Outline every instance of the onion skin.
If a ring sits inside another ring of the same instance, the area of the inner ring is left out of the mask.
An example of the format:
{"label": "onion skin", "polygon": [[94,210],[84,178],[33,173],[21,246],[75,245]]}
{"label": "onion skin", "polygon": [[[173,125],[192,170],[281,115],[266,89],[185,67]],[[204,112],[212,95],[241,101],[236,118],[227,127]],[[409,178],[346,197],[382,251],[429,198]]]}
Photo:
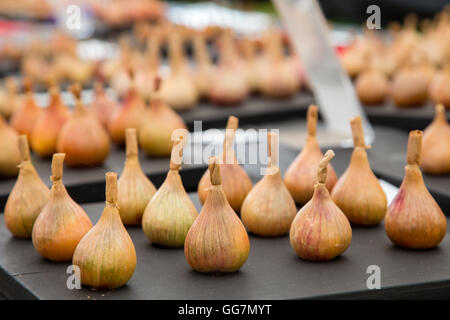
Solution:
{"label": "onion skin", "polygon": [[[285,174],[284,181],[286,186],[290,192],[296,203],[305,204],[311,199],[314,192],[314,186],[315,176],[314,171],[323,155],[315,138],[308,137],[306,145],[302,151],[291,164],[288,168]],[[329,174],[326,182],[326,186],[330,192],[338,180],[335,172],[331,165],[329,165],[328,170]]]}
{"label": "onion skin", "polygon": [[19,134],[25,134],[29,136],[31,135],[33,127],[43,112],[41,108],[37,106],[34,100],[32,92],[27,92],[26,96],[23,102],[19,108],[14,111],[10,120],[11,127]]}
{"label": "onion skin", "polygon": [[142,121],[138,133],[140,146],[147,155],[161,157],[170,155],[172,148],[172,132],[178,129],[188,129],[182,118],[167,105],[164,101],[158,99],[152,101],[142,117]]}
{"label": "onion skin", "polygon": [[430,83],[428,91],[429,93],[430,98],[436,103],[438,103],[438,94],[440,85],[443,80],[445,76],[445,75],[444,71],[437,71],[433,77]]}
{"label": "onion skin", "polygon": [[248,72],[245,64],[237,54],[232,31],[228,29],[223,32],[221,36],[220,61],[214,72],[214,80],[211,84],[209,95],[211,102],[222,105],[234,105],[243,101],[247,96],[249,91]]}
{"label": "onion skin", "polygon": [[386,214],[387,206],[387,198],[376,177],[372,172],[365,149],[360,147],[356,147],[353,152],[349,167],[340,178],[334,187],[331,195],[333,200],[336,204],[344,213],[350,222],[355,225],[370,226],[379,224]]}
{"label": "onion skin", "polygon": [[18,136],[16,132],[12,128],[11,129],[0,114],[0,173],[0,177],[11,177],[16,176],[19,170],[18,166],[20,162],[20,156],[19,149],[17,144]]}
{"label": "onion skin", "polygon": [[428,88],[429,80],[425,76],[421,70],[414,68],[415,69],[407,68],[408,69],[401,70],[396,74],[395,74],[392,82],[391,91],[391,96],[395,103],[396,107],[413,107],[422,106],[427,99],[428,95]]}
{"label": "onion skin", "polygon": [[54,154],[52,165],[52,176],[53,186],[52,186],[49,200],[37,218],[33,227],[32,234],[32,238],[33,244],[37,252],[46,259],[58,262],[63,261],[71,261],[76,247],[85,234],[92,228],[92,222],[82,208],[72,200],[62,182],[62,163],[64,158],[64,154]]}
{"label": "onion skin", "polygon": [[382,104],[385,100],[388,95],[389,89],[389,83],[386,75],[378,71],[374,70],[369,70],[362,73],[356,78],[355,84],[355,88],[359,99],[363,104],[368,105]]}
{"label": "onion skin", "polygon": [[285,56],[284,49],[279,32],[277,31],[270,31],[268,37],[265,52],[265,63],[268,67],[259,74],[260,79],[259,82],[261,94],[271,98],[287,98],[297,93],[300,88],[300,82],[296,68],[295,61]]}
{"label": "onion skin", "polygon": [[269,72],[264,74],[261,80],[260,84],[261,92],[266,96],[272,98],[285,98],[290,97],[297,93],[300,88],[300,84],[298,75],[292,62],[286,58],[282,58],[284,59],[275,63],[272,68]]}
{"label": "onion skin", "polygon": [[276,173],[264,176],[264,178],[258,182],[248,194],[243,203],[241,210],[241,218],[244,224],[250,232],[257,235],[271,237],[283,235],[288,233],[292,222],[297,212],[295,203],[283,182],[279,169],[276,167]]}
{"label": "onion skin", "polygon": [[439,206],[428,191],[423,180],[422,174],[419,167],[422,141],[422,132],[418,130],[410,132],[408,147],[408,163],[405,169],[405,177],[396,196],[388,208],[385,220],[385,227],[387,235],[394,244],[400,247],[412,249],[426,249],[436,247],[442,240],[446,233],[446,219],[442,211]]}
{"label": "onion skin", "polygon": [[365,61],[365,54],[360,50],[356,50],[358,49],[351,48],[351,49],[347,51],[341,56],[340,57],[340,61],[344,69],[351,78],[353,78],[357,76],[364,68],[366,64]]}
{"label": "onion skin", "polygon": [[[315,186],[313,197],[307,204],[300,209],[292,223],[290,231],[290,242],[292,247],[296,252],[300,258],[310,261],[328,261],[340,255],[349,247],[352,237],[352,232],[350,224],[345,215],[332,200],[328,190],[324,184],[326,177],[326,169],[327,165],[322,163],[319,165],[325,173],[324,180],[319,177],[318,182]],[[324,160],[328,157],[327,162],[330,158],[329,150],[325,156]],[[331,157],[335,154],[331,153]]]}
{"label": "onion skin", "polygon": [[[314,187],[316,179],[316,170],[323,156],[316,138],[316,131],[318,115],[318,107],[312,104],[308,109],[307,122],[307,126],[308,134],[305,146],[301,152],[290,165],[285,173],[284,182],[296,203],[305,204],[312,198],[314,191]],[[328,173],[326,182],[326,186],[330,192],[338,180],[335,172],[331,165],[328,165]]]}
{"label": "onion skin", "polygon": [[442,104],[447,108],[450,108],[450,65],[446,70],[442,71],[441,78],[436,79],[435,89],[434,93],[435,101]]}
{"label": "onion skin", "polygon": [[101,165],[109,154],[110,146],[110,142],[108,134],[96,117],[89,113],[81,103],[79,96],[74,113],[70,119],[65,123],[58,136],[57,145],[57,151],[66,154],[66,163],[70,166],[78,167],[89,166],[94,166]]}
{"label": "onion skin", "polygon": [[136,129],[130,128],[126,132],[126,140],[127,156],[123,170],[118,181],[118,199],[119,213],[123,223],[126,225],[135,226],[141,225],[142,216],[147,205],[157,191],[152,183],[143,172],[139,162],[136,134]]}
{"label": "onion skin", "polygon": [[117,205],[117,175],[111,172],[107,174],[107,196],[106,205],[100,219],[94,227],[85,235],[76,248],[73,258],[73,265],[80,267],[81,281],[82,284],[89,287],[102,290],[119,288],[125,285],[132,276],[135,270],[137,262],[135,247],[121,220]]}
{"label": "onion skin", "polygon": [[194,80],[187,71],[179,70],[173,72],[170,76],[165,79],[161,90],[161,94],[164,100],[177,111],[187,111],[195,107],[198,101],[198,93],[195,85]]}
{"label": "onion skin", "polygon": [[254,186],[245,199],[241,209],[241,219],[249,231],[257,235],[270,237],[283,235],[289,232],[290,226],[297,212],[297,208],[293,199],[283,182],[280,171],[276,164],[278,161],[277,152],[278,154],[278,138],[277,134],[273,132],[269,132],[267,137],[268,145],[269,164],[265,176]]}
{"label": "onion skin", "polygon": [[333,200],[344,213],[352,224],[356,225],[369,226],[378,224],[385,217],[387,206],[387,198],[378,180],[372,171],[368,160],[361,117],[357,116],[350,121],[351,125],[354,144],[354,148],[350,162],[348,167],[335,186],[331,194]]}
{"label": "onion skin", "polygon": [[254,59],[246,61],[247,65],[247,73],[248,83],[249,93],[256,93],[260,92],[261,84],[260,74],[262,74],[262,69],[263,71],[266,66],[265,61],[260,57],[254,57]]}
{"label": "onion skin", "polygon": [[263,68],[267,65],[263,55],[257,55],[257,42],[249,38],[239,39],[238,46],[239,50],[243,58],[247,75],[248,87],[249,92],[258,92],[260,88],[260,74],[260,69],[264,70]]}
{"label": "onion skin", "polygon": [[[318,144],[316,138],[312,139],[308,136],[306,145],[302,151],[288,168],[285,174],[284,181],[286,186],[290,192],[296,203],[305,204],[312,198],[314,192],[315,176],[315,170],[323,155]],[[326,182],[326,186],[329,191],[331,191],[337,182],[337,177],[333,168],[329,165],[328,170],[329,174]]]}
{"label": "onion skin", "polygon": [[94,114],[102,125],[107,129],[109,122],[112,115],[118,107],[115,102],[114,102],[108,98],[104,91],[103,85],[100,83],[95,83],[95,89],[96,95],[93,102],[91,104],[91,109]]}
{"label": "onion skin", "polygon": [[173,108],[178,111],[186,111],[195,107],[198,101],[199,95],[193,78],[192,78],[187,65],[183,50],[183,40],[181,35],[177,33],[171,33],[168,40],[170,60],[170,74],[164,81],[161,90],[161,97]]}
{"label": "onion skin", "polygon": [[125,130],[128,128],[133,128],[138,129],[141,122],[142,115],[145,109],[145,105],[143,100],[134,88],[133,86],[128,93],[127,97],[125,98],[123,106],[116,109],[114,113],[111,117],[108,127],[109,132],[111,138],[113,142],[119,145],[123,145],[125,142]]}
{"label": "onion skin", "polygon": [[197,210],[186,192],[183,186],[181,178],[177,170],[170,169],[166,179],[154,196],[150,201],[146,207],[142,221],[143,231],[152,243],[167,247],[176,248],[184,246],[185,239],[188,232],[198,215]]}
{"label": "onion skin", "polygon": [[223,105],[235,105],[240,103],[246,99],[248,95],[248,80],[240,68],[238,68],[231,66],[220,66],[215,69],[213,78],[215,79],[211,85],[209,96],[211,101],[216,104]]}
{"label": "onion skin", "polygon": [[450,126],[447,121],[445,111],[443,105],[438,105],[436,108],[436,115],[431,125],[430,125],[425,129],[423,137],[422,158],[421,166],[424,172],[428,174],[440,175],[450,173]]}
{"label": "onion skin", "polygon": [[[237,163],[229,164],[224,163],[219,165],[222,173],[222,188],[227,198],[229,204],[235,212],[239,213],[243,202],[244,202],[245,198],[250,191],[252,187],[251,181],[244,169]],[[201,203],[204,204],[207,198],[208,190],[211,186],[210,182],[209,171],[206,171],[199,182],[198,191],[199,198]]]}
{"label": "onion skin", "polygon": [[[235,212],[239,213],[243,202],[245,198],[252,188],[252,183],[246,172],[238,163],[234,154],[233,145],[235,131],[238,127],[238,119],[231,115],[228,120],[223,147],[223,152],[221,156],[222,161],[219,165],[222,173],[221,184],[229,204]],[[207,170],[203,175],[198,185],[198,193],[199,199],[202,204],[206,201],[208,190],[211,187],[210,170]]]}
{"label": "onion skin", "polygon": [[142,67],[136,71],[136,86],[138,90],[143,97],[151,96],[154,92],[152,87],[147,84],[153,83],[158,75],[160,63],[160,35],[156,32],[151,34],[151,36],[147,38],[146,50],[143,57]]}
{"label": "onion skin", "polygon": [[208,98],[212,82],[214,78],[214,74],[215,68],[211,65],[199,65],[201,66],[197,66],[196,70],[193,74],[193,78],[196,85],[197,90],[201,98]]}
{"label": "onion skin", "polygon": [[406,175],[398,193],[388,208],[387,214],[385,220],[385,226],[387,234],[390,239],[395,245],[406,248],[419,249],[433,248],[441,242],[446,233],[446,220],[442,211],[425,186],[420,169],[416,166],[407,166],[405,169]]}
{"label": "onion skin", "polygon": [[50,196],[50,191],[40,178],[35,169],[29,157],[29,153],[27,139],[25,135],[19,137],[19,147],[21,148],[22,158],[21,164],[19,165],[20,171],[16,182],[8,197],[5,208],[4,216],[6,228],[17,238],[31,238],[32,231],[34,223],[43,208],[47,203]]}
{"label": "onion skin", "polygon": [[5,100],[3,104],[0,104],[0,116],[7,118],[5,119],[9,119],[14,112],[19,108],[21,101],[17,93],[17,85],[16,80],[12,77],[7,77],[5,80],[5,84],[7,89],[5,93]]}
{"label": "onion skin", "polygon": [[208,97],[210,89],[214,74],[213,75],[214,70],[211,61],[206,45],[204,35],[200,33],[195,33],[193,40],[194,52],[196,67],[193,73],[193,78],[197,88],[198,93],[200,97]]}
{"label": "onion skin", "polygon": [[319,185],[314,192],[313,198],[300,210],[292,223],[290,233],[291,245],[300,257],[305,260],[314,261],[325,261],[330,260],[343,253],[349,247],[352,238],[352,234],[350,224],[345,216],[334,203],[331,198],[327,189],[324,185]]}
{"label": "onion skin", "polygon": [[57,138],[60,131],[69,117],[69,111],[66,106],[63,105],[57,88],[54,86],[51,90],[51,103],[38,119],[33,127],[30,139],[32,150],[42,157],[49,157],[56,152]]}
{"label": "onion skin", "polygon": [[224,273],[234,272],[240,269],[248,258],[250,245],[247,233],[242,223],[228,203],[224,192],[220,184],[220,169],[217,159],[213,158],[210,162],[210,169],[212,172],[212,185],[209,190],[206,201],[199,215],[190,229],[186,237],[185,246],[184,250],[186,259],[191,267],[195,270],[202,273],[215,273],[219,272]]}
{"label": "onion skin", "polygon": [[128,70],[122,66],[120,66],[118,70],[113,74],[110,80],[110,84],[111,86],[118,95],[119,97],[123,97],[127,94],[127,90],[132,86],[132,81],[129,74]]}

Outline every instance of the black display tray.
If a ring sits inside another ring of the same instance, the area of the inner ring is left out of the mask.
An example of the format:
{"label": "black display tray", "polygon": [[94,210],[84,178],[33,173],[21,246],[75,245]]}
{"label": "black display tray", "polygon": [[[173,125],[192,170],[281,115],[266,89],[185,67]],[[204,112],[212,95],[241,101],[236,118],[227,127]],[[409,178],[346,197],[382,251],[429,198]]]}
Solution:
{"label": "black display tray", "polygon": [[[56,263],[43,259],[36,253],[30,240],[19,240],[12,238],[0,219],[0,289],[7,298],[36,299],[232,299],[239,300],[243,299],[364,298],[438,298],[449,297],[450,275],[450,236],[446,237],[437,249],[426,251],[410,251],[397,248],[392,245],[386,235],[382,225],[372,228],[353,228],[353,238],[349,249],[340,257],[326,263],[314,263],[303,261],[298,258],[290,246],[288,236],[276,238],[263,238],[250,235],[251,249],[249,259],[239,272],[231,274],[204,275],[193,271],[186,261],[182,249],[165,249],[151,245],[140,228],[127,228],[136,246],[138,261],[136,272],[125,287],[111,291],[96,291],[85,288],[70,290],[65,286],[69,276],[66,272],[70,263]],[[378,266],[381,273],[381,290],[368,290],[366,283],[369,276],[368,266]],[[98,219],[105,203],[95,203],[82,205],[95,223]],[[190,195],[199,210],[200,206],[196,193]]]}
{"label": "black display tray", "polygon": [[[434,117],[435,113],[434,104],[429,102],[422,106],[407,108],[398,108],[394,106],[393,102],[390,101],[382,105],[366,106],[363,108],[372,124],[388,126],[399,129],[407,130],[424,129],[430,124]],[[450,120],[450,110],[447,110],[447,116]]]}
{"label": "black display tray", "polygon": [[[72,168],[65,165],[63,179],[64,183],[69,193],[76,202],[82,203],[100,201],[104,198],[105,176],[106,172],[113,171],[120,174],[123,168],[125,159],[125,150],[117,147],[113,146],[111,150],[110,154],[103,165],[99,167],[83,168]],[[163,182],[169,169],[169,158],[150,158],[140,151],[140,158],[141,166],[144,172],[157,187]],[[206,169],[206,165],[193,165],[184,165],[180,173],[183,179],[186,190],[192,191],[197,189],[197,182]],[[51,159],[44,159],[37,156],[33,155],[33,163],[41,178],[47,185],[51,185],[50,179],[51,171]],[[0,211],[3,211],[5,205],[9,194],[15,184],[16,178],[4,180],[0,180]]]}

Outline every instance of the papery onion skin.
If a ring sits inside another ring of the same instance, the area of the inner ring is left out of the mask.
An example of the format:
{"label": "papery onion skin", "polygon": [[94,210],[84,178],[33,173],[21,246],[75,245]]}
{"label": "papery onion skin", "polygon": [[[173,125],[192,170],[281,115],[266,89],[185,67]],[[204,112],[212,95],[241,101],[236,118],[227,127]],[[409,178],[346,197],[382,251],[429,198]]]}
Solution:
{"label": "papery onion skin", "polygon": [[391,92],[391,96],[395,103],[396,107],[418,107],[422,106],[427,99],[428,95],[428,79],[426,79],[420,71],[414,69],[412,70],[407,69],[399,72],[394,76],[390,92]]}
{"label": "papery onion skin", "polygon": [[19,149],[17,143],[18,135],[12,128],[11,129],[0,114],[0,173],[0,177],[11,177],[16,176],[19,170],[18,166],[20,162],[20,156]]}
{"label": "papery onion skin", "polygon": [[405,169],[406,173],[404,182],[402,184],[398,193],[390,205],[385,220],[385,227],[389,238],[395,245],[406,248],[421,249],[433,248],[441,242],[446,233],[446,219],[442,211],[436,202],[430,194],[424,184],[422,175],[418,167],[411,167],[407,166]]}
{"label": "papery onion skin", "polygon": [[204,35],[201,33],[195,33],[193,40],[194,52],[196,67],[193,72],[193,78],[196,85],[199,96],[204,98],[208,97],[214,74],[213,75],[214,70],[206,45]]}
{"label": "papery onion skin", "polygon": [[296,68],[296,64],[295,60],[289,58],[285,55],[284,48],[281,37],[278,31],[272,30],[268,32],[264,53],[264,58],[266,66],[259,75],[260,79],[259,80],[260,90],[263,95],[272,98],[287,98],[297,93],[301,85]]}
{"label": "papery onion skin", "polygon": [[292,222],[297,212],[295,204],[281,177],[280,171],[277,169],[276,173],[270,175],[266,175],[262,180],[258,182],[248,194],[243,203],[241,210],[241,219],[249,231],[257,235],[271,237],[283,235],[288,233]]}
{"label": "papery onion skin", "polygon": [[387,198],[376,177],[371,170],[365,150],[360,147],[354,150],[349,168],[344,173],[333,188],[332,195],[333,200],[345,214],[350,222],[355,225],[371,226],[379,224],[385,216],[387,207]]}
{"label": "papery onion skin", "polygon": [[69,166],[80,167],[101,165],[109,154],[110,146],[110,142],[108,134],[101,124],[93,114],[82,105],[80,94],[81,90],[81,86],[76,86],[72,88],[77,100],[74,112],[69,120],[63,126],[58,136],[57,145],[57,151],[66,154],[66,162]]}
{"label": "papery onion skin", "polygon": [[175,32],[170,34],[168,39],[170,63],[170,73],[164,80],[161,90],[161,96],[167,104],[168,104],[177,111],[186,111],[195,107],[198,101],[199,95],[193,78],[189,70],[183,50],[183,39],[181,34]]}
{"label": "papery onion skin", "polygon": [[9,120],[11,116],[19,107],[22,102],[21,96],[20,98],[18,94],[17,84],[16,80],[12,77],[7,77],[5,80],[6,91],[4,94],[4,99],[5,99],[4,103],[0,103],[0,116],[4,117]]}
{"label": "papery onion skin", "polygon": [[385,100],[388,95],[389,91],[389,83],[387,77],[382,73],[378,71],[372,70],[363,73],[358,76],[355,82],[355,88],[359,99],[363,104],[368,105],[373,105],[382,104]]}
{"label": "papery onion skin", "polygon": [[143,172],[139,162],[136,133],[136,129],[128,128],[126,132],[126,141],[127,155],[124,168],[118,180],[118,204],[120,216],[124,225],[135,226],[141,225],[142,216],[147,205],[157,191],[155,187]]}
{"label": "papery onion skin", "polygon": [[[314,261],[326,261],[334,258],[341,254],[349,247],[352,237],[351,227],[346,217],[338,207],[334,203],[330,197],[329,193],[325,186],[321,185],[315,190],[313,198],[299,211],[292,224],[290,233],[291,245],[300,257],[305,260]],[[336,229],[336,232],[330,232],[330,226],[323,226],[325,219]]]}
{"label": "papery onion skin", "polygon": [[106,176],[107,191],[106,204],[100,219],[94,227],[85,235],[76,248],[73,258],[72,263],[80,268],[81,282],[85,286],[101,290],[106,290],[118,288],[124,286],[131,278],[135,270],[137,262],[136,252],[133,242],[130,237],[122,222],[118,211],[117,202],[117,174],[110,172]]}
{"label": "papery onion skin", "polygon": [[344,69],[351,78],[353,78],[357,76],[364,69],[365,65],[365,55],[359,50],[350,48],[350,49],[341,56],[340,57],[340,61]]}
{"label": "papery onion skin", "polygon": [[30,136],[33,128],[37,120],[41,115],[43,111],[34,101],[33,94],[30,81],[25,79],[24,84],[26,92],[26,96],[20,106],[13,113],[10,120],[11,126],[17,133],[21,134],[25,134]]}
{"label": "papery onion skin", "polygon": [[209,93],[210,100],[214,103],[221,105],[235,105],[244,101],[248,94],[248,87],[247,89],[248,82],[247,77],[245,77],[239,69],[232,66],[218,66],[214,72],[214,78],[215,80],[212,84]]}
{"label": "papery onion skin", "polygon": [[265,96],[272,98],[284,98],[291,97],[299,91],[301,84],[297,73],[292,62],[286,58],[282,58],[285,60],[275,63],[276,69],[271,70],[267,73],[265,73],[260,85],[261,91]]}
{"label": "papery onion skin", "polygon": [[352,238],[352,232],[350,224],[345,215],[333,201],[328,190],[325,185],[328,164],[334,154],[330,149],[319,163],[317,173],[317,182],[314,188],[314,193],[312,199],[304,206],[300,209],[291,225],[290,234],[290,242],[292,247],[300,258],[310,261],[327,261],[332,259],[343,253],[350,245]]}
{"label": "papery onion skin", "polygon": [[[240,212],[243,201],[252,187],[251,181],[244,169],[238,164],[227,164],[225,163],[220,165],[222,174],[222,187],[229,203],[235,212]],[[198,191],[199,198],[201,203],[205,202],[211,184],[210,183],[209,171],[206,171],[199,182]]]}
{"label": "papery onion skin", "polygon": [[[315,170],[322,157],[322,153],[319,146],[316,141],[311,141],[306,143],[305,147],[288,168],[285,174],[284,181],[296,203],[305,204],[311,199],[314,192]],[[326,183],[326,187],[331,192],[337,181],[337,177],[335,172],[331,165],[327,168],[329,173]]]}
{"label": "papery onion skin", "polygon": [[[92,227],[92,222],[82,208],[72,200],[62,182],[62,162],[64,158],[64,154],[55,154],[52,164],[52,176],[53,186],[52,186],[49,200],[42,210],[35,222],[32,232],[32,238],[33,244],[37,252],[46,259],[58,262],[63,261],[71,261],[73,254],[78,243],[83,237]],[[53,168],[56,164],[57,168]]]}
{"label": "papery onion skin", "polygon": [[108,98],[100,81],[95,84],[95,89],[96,95],[94,99],[91,104],[91,109],[101,124],[107,129],[109,122],[112,115],[118,107],[115,102]]}
{"label": "papery onion skin", "polygon": [[450,109],[450,63],[441,72],[436,74],[435,77],[430,85],[431,94],[433,99],[438,103],[442,104],[448,109]]}
{"label": "papery onion skin", "polygon": [[217,104],[224,105],[234,105],[242,102],[247,97],[249,90],[248,73],[245,64],[237,54],[234,41],[233,32],[229,29],[225,29],[222,34],[220,41],[220,60],[214,71],[214,80],[211,84],[209,95],[211,101]]}
{"label": "papery onion skin", "polygon": [[385,219],[385,227],[387,235],[394,244],[400,247],[412,249],[427,249],[435,247],[441,242],[446,233],[446,218],[439,206],[426,188],[419,166],[421,161],[422,131],[416,130],[410,132],[408,144],[407,161],[407,165],[405,168],[405,177],[396,196],[389,206],[387,212]]}
{"label": "papery onion skin", "polygon": [[170,170],[165,181],[148,204],[145,210],[142,222],[144,232],[151,242],[163,246],[175,248],[184,246],[185,239],[188,232],[198,215],[198,213],[192,201],[184,190],[180,175],[177,170]]}
{"label": "papery onion skin", "polygon": [[[220,169],[222,173],[221,184],[228,202],[235,212],[239,213],[243,202],[246,196],[252,187],[252,183],[244,169],[240,166],[234,153],[233,145],[235,132],[238,127],[238,119],[233,116],[229,116],[223,146],[223,151],[221,157]],[[206,201],[207,194],[211,184],[210,173],[208,169],[203,175],[198,185],[198,193],[199,199],[202,204]]]}
{"label": "papery onion skin", "polygon": [[297,209],[293,199],[283,182],[279,168],[276,165],[278,161],[278,138],[277,134],[273,132],[269,132],[267,137],[268,147],[269,163],[264,176],[252,189],[245,198],[241,210],[241,218],[244,224],[250,232],[260,236],[279,236],[288,233],[292,222],[297,213]]}
{"label": "papery onion skin", "polygon": [[378,224],[385,217],[387,206],[387,198],[377,178],[371,170],[366,150],[367,147],[365,143],[364,134],[361,117],[357,116],[350,121],[353,136],[354,148],[349,166],[333,188],[331,195],[333,200],[348,218],[351,224],[358,225],[369,226]]}
{"label": "papery onion skin", "polygon": [[116,109],[109,122],[108,129],[111,138],[113,142],[119,145],[123,145],[125,142],[125,130],[128,128],[133,128],[138,129],[141,122],[142,116],[145,109],[145,105],[143,100],[137,92],[135,88],[132,87],[128,93],[124,100],[123,106]]}
{"label": "papery onion skin", "polygon": [[152,243],[163,246],[170,247],[183,247],[187,233],[198,215],[198,213],[192,201],[184,189],[179,171],[181,168],[183,148],[186,142],[186,137],[182,135],[174,141],[171,154],[170,169],[164,182],[146,207],[142,221],[143,231]]}
{"label": "papery onion skin", "polygon": [[443,105],[436,105],[436,115],[432,123],[425,129],[423,137],[422,158],[421,166],[424,172],[428,174],[439,175],[450,173],[450,126],[447,121],[445,111]]}
{"label": "papery onion skin", "polygon": [[172,74],[165,79],[161,91],[161,95],[166,102],[174,109],[181,112],[190,110],[195,107],[198,101],[198,94],[197,89],[194,83],[194,80],[191,76],[187,71],[179,71],[178,73]]}
{"label": "papery onion skin", "polygon": [[[316,130],[318,115],[318,108],[312,104],[308,109],[308,116],[307,123],[308,135],[306,139],[306,143],[303,149],[300,153],[289,166],[284,175],[284,181],[286,186],[294,199],[296,203],[305,204],[312,198],[314,191],[314,186],[316,179],[316,170],[323,156],[316,138]],[[336,183],[337,181],[337,176],[331,165],[328,165],[328,173],[326,182],[326,186],[330,192]]]}
{"label": "papery onion skin", "polygon": [[[188,129],[183,119],[168,105],[163,101],[158,90],[159,90],[159,84],[155,84],[155,94],[142,117],[138,132],[139,142],[142,149],[150,156],[154,156],[159,157],[171,155],[172,145],[172,133],[178,129]],[[156,78],[155,83],[160,82],[159,78]]]}
{"label": "papery onion skin", "polygon": [[211,185],[205,203],[198,217],[190,229],[186,237],[184,253],[189,265],[195,270],[202,273],[215,273],[219,272],[224,273],[234,272],[240,269],[246,261],[249,255],[250,245],[247,233],[242,223],[228,203],[226,197],[220,184],[220,168],[218,164],[218,159],[210,160],[210,170],[213,171]]}
{"label": "papery onion skin", "polygon": [[[58,140],[57,149],[58,152],[62,152],[67,154],[67,165],[75,167],[84,167],[97,166],[102,164],[108,156],[110,149],[110,141],[107,134],[97,121],[96,119],[87,119],[81,123],[71,123],[64,127]],[[73,134],[76,132],[80,133],[77,135]],[[100,128],[103,130],[98,130]]]}
{"label": "papery onion skin", "polygon": [[50,194],[49,188],[43,183],[36,171],[29,157],[29,150],[26,135],[19,137],[19,147],[24,151],[21,151],[22,157],[19,174],[16,182],[8,197],[5,207],[4,216],[6,228],[17,238],[31,238],[32,231],[34,223],[41,211],[43,207],[47,204]]}
{"label": "papery onion skin", "polygon": [[33,128],[30,139],[33,151],[42,157],[49,157],[56,151],[57,137],[60,131],[69,117],[69,112],[66,106],[63,105],[57,87],[51,87],[51,104],[48,106],[37,120]]}
{"label": "papery onion skin", "polygon": [[445,75],[444,71],[440,70],[442,71],[437,71],[433,78],[430,82],[428,90],[429,95],[432,100],[437,104],[439,99],[438,94],[440,90],[440,86],[445,76]]}

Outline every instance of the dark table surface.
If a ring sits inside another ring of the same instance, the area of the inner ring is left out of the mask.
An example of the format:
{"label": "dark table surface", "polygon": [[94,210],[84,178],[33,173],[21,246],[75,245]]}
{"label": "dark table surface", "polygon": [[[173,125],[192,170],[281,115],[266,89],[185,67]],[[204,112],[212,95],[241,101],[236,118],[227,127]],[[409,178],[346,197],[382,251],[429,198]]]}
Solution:
{"label": "dark table surface", "polygon": [[[83,287],[81,290],[69,290],[65,284],[69,276],[66,271],[70,263],[53,263],[42,258],[35,252],[30,240],[18,240],[11,237],[1,219],[0,224],[0,277],[3,283],[2,290],[8,298],[71,299],[286,299],[309,298],[400,298],[449,297],[450,285],[450,237],[446,237],[437,249],[426,251],[412,251],[399,249],[392,245],[386,235],[382,225],[372,228],[353,228],[353,239],[350,247],[341,257],[326,263],[317,263],[305,262],[298,258],[290,246],[288,236],[268,239],[250,235],[251,249],[248,261],[239,272],[227,275],[204,275],[191,270],[185,259],[182,249],[165,249],[156,247],[150,244],[140,228],[127,228],[137,249],[138,263],[134,276],[125,287],[111,291],[94,291]],[[381,290],[368,290],[366,285],[368,277],[367,268],[372,265],[379,266],[381,273]],[[336,149],[336,156],[332,163],[340,175],[347,165],[351,150]],[[82,205],[95,223],[103,210],[103,202]],[[280,165],[283,172],[297,152],[283,153],[283,160]],[[259,177],[257,167],[246,167],[255,182]],[[197,208],[201,208],[195,193],[190,193]]]}

